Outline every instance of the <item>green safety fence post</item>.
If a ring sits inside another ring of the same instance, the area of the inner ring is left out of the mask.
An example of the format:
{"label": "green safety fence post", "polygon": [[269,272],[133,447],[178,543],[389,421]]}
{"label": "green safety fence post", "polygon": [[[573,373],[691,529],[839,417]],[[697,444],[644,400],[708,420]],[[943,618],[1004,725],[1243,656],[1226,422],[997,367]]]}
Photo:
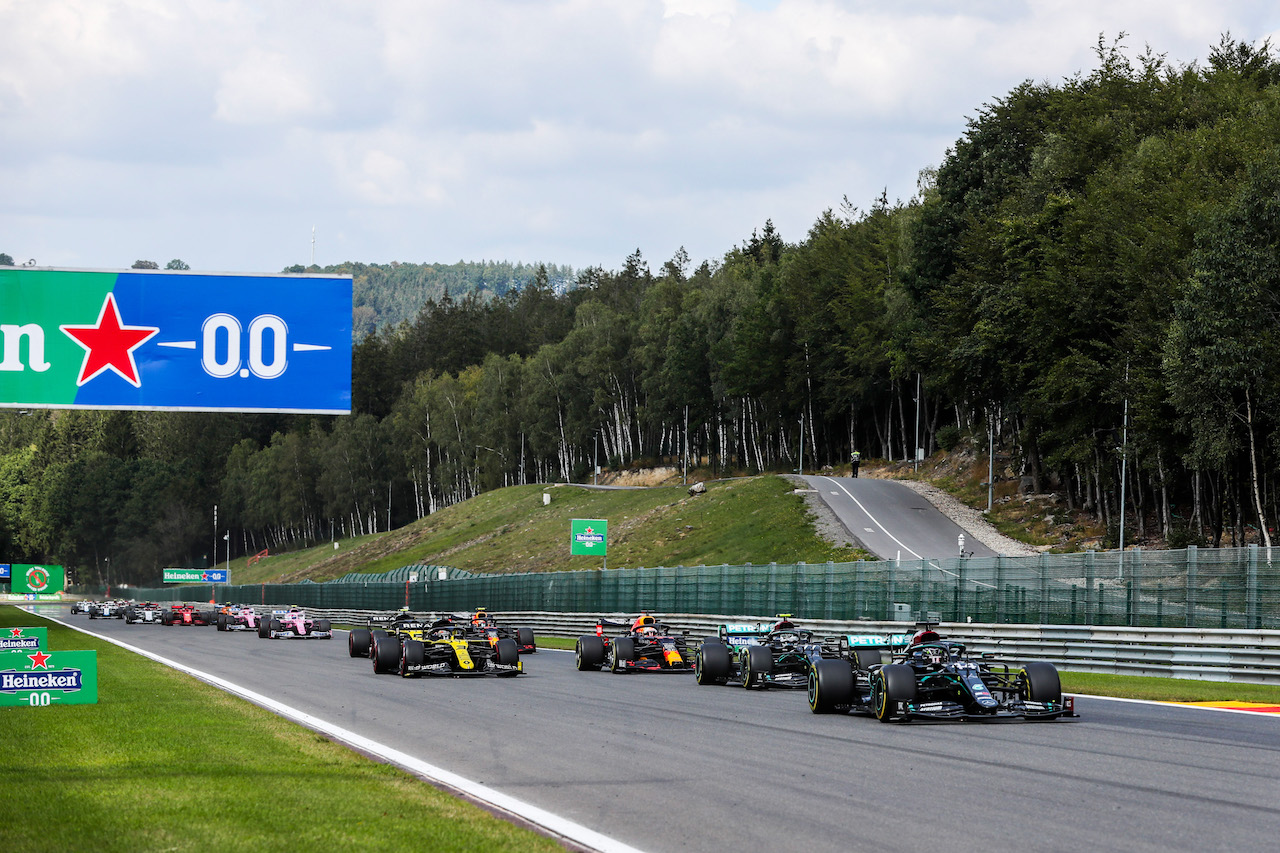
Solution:
{"label": "green safety fence post", "polygon": [[1095,584],[1095,554],[1094,550],[1087,550],[1086,555],[1085,624],[1094,624]]}
{"label": "green safety fence post", "polygon": [[1191,628],[1197,627],[1196,608],[1198,548],[1192,545],[1187,547],[1185,552],[1186,566],[1185,612],[1184,627]]}
{"label": "green safety fence post", "polygon": [[1258,614],[1258,560],[1259,546],[1251,543],[1248,548],[1246,592],[1246,624],[1253,629],[1260,628],[1260,622]]}

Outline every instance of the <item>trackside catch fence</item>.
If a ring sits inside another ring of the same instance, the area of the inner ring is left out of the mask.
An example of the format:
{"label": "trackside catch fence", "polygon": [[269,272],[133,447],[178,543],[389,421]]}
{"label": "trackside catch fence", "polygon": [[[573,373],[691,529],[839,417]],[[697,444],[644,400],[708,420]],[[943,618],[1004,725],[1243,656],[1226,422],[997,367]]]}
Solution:
{"label": "trackside catch fence", "polygon": [[1042,554],[1031,557],[958,558],[916,561],[864,561],[845,563],[694,566],[479,575],[449,567],[414,565],[380,575],[351,574],[327,583],[202,585],[130,590],[130,597],[169,601],[190,600],[357,610],[385,610],[405,606],[417,611],[460,611],[482,606],[492,610],[585,613],[653,611],[692,614],[768,614],[787,612],[807,619],[1012,624],[1251,629],[1280,628],[1280,549],[1248,548]]}

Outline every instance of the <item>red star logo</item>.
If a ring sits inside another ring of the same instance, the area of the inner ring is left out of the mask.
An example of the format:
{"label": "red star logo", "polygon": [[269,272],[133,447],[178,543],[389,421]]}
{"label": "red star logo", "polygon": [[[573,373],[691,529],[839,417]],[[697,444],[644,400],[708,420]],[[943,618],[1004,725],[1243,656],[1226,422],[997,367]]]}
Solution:
{"label": "red star logo", "polygon": [[584,530],[585,534],[590,535],[594,533],[594,532],[593,528],[589,526]]}
{"label": "red star logo", "polygon": [[118,307],[113,294],[107,293],[96,326],[63,325],[59,328],[87,351],[76,384],[82,386],[106,370],[111,369],[135,387],[141,385],[133,352],[136,348],[159,332],[159,327],[126,326],[122,324]]}
{"label": "red star logo", "polygon": [[27,656],[33,661],[33,668],[42,668],[47,669],[47,662],[51,655],[39,651],[34,654]]}
{"label": "red star logo", "polygon": [[16,638],[21,637],[22,632],[23,628],[12,628],[10,636]]}

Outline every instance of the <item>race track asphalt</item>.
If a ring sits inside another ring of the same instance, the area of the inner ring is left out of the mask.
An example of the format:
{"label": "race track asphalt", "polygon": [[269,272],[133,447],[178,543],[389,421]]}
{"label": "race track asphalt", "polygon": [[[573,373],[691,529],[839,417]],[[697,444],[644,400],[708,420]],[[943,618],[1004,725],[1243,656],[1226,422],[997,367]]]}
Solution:
{"label": "race track asphalt", "polygon": [[[803,478],[814,488],[856,540],[883,560],[911,560],[956,558],[960,556],[960,537],[965,531],[920,495],[900,483],[890,480],[810,475]],[[968,534],[964,542],[964,556],[991,557],[997,553]]]}
{"label": "race track asphalt", "polygon": [[327,640],[267,640],[203,628],[133,625],[68,615],[64,606],[60,619],[214,674],[647,851],[882,851],[886,850],[1189,851],[1274,849],[1280,824],[1280,717],[1082,698],[1076,702],[1081,719],[1042,723],[884,725],[869,717],[811,715],[802,691],[748,692],[739,687],[697,687],[691,675],[579,673],[571,653],[546,650],[523,658],[528,674],[515,679],[410,679],[374,674],[368,661],[348,657],[345,631]]}

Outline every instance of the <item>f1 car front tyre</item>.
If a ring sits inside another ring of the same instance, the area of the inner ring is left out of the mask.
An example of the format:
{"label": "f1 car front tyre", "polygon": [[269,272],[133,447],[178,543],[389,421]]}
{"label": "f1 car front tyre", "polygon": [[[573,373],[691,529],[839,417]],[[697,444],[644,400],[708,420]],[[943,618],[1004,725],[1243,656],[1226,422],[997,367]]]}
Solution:
{"label": "f1 car front tyre", "polygon": [[424,661],[425,654],[424,645],[421,641],[411,640],[405,640],[402,645],[399,664],[399,674],[403,677],[414,677],[417,673],[409,669],[413,666],[420,666]]}
{"label": "f1 car front tyre", "polygon": [[1020,678],[1025,698],[1032,701],[1062,703],[1062,694],[1059,673],[1051,663],[1041,661],[1026,663]]}
{"label": "f1 car front tyre", "polygon": [[746,646],[743,663],[743,687],[748,688],[767,687],[767,675],[773,671],[772,649],[765,646]]}
{"label": "f1 car front tyre", "polygon": [[270,618],[264,617],[259,620],[257,632],[259,637],[264,639],[269,637],[270,623]]}
{"label": "f1 car front tyre", "polygon": [[916,694],[916,683],[914,670],[910,666],[902,664],[889,664],[881,667],[872,677],[872,703],[875,716],[883,723],[893,722],[901,717],[901,703],[914,701]]}
{"label": "f1 car front tyre", "polygon": [[602,639],[597,636],[587,635],[578,638],[575,649],[576,666],[579,671],[598,671],[605,660],[605,649]]}
{"label": "f1 car front tyre", "polygon": [[629,637],[619,637],[612,640],[610,647],[608,658],[611,671],[615,673],[626,671],[626,662],[635,660],[635,640]]}
{"label": "f1 car front tyre", "polygon": [[731,666],[731,656],[727,646],[717,640],[713,641],[709,639],[703,641],[695,658],[695,681],[700,685],[724,684],[729,674]]}
{"label": "f1 car front tyre", "polygon": [[494,647],[495,651],[496,663],[504,665],[516,665],[519,661],[519,651],[515,640],[508,638],[504,638],[497,641]]}
{"label": "f1 car front tyre", "polygon": [[810,670],[808,684],[808,698],[811,711],[816,714],[840,712],[841,708],[853,702],[855,689],[853,673],[847,662],[840,660],[819,659],[814,662]]}
{"label": "f1 car front tyre", "polygon": [[[311,630],[315,632],[326,633],[331,631],[331,625],[330,620],[321,618],[323,619],[318,619],[314,622]],[[331,639],[331,635],[325,638],[327,639]]]}
{"label": "f1 car front tyre", "polygon": [[349,656],[354,658],[359,657],[368,657],[370,654],[370,646],[371,640],[370,631],[366,628],[353,628],[349,633]]}

